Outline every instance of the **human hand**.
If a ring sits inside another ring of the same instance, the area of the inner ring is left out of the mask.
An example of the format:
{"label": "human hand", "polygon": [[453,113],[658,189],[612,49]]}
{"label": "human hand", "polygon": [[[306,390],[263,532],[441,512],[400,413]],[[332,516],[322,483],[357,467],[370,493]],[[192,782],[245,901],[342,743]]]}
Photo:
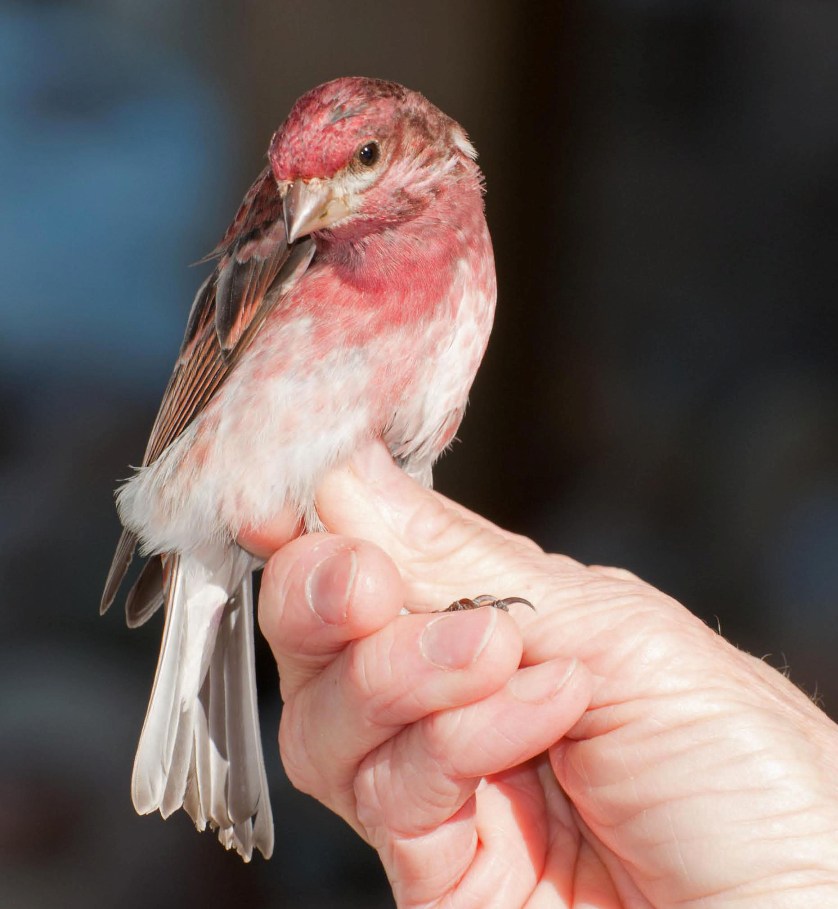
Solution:
{"label": "human hand", "polygon": [[[279,739],[290,780],[334,809],[380,852],[399,906],[783,906],[838,906],[838,733],[833,723],[779,673],[735,649],[671,599],[623,570],[585,567],[565,557],[549,555],[407,479],[376,445],[347,467],[330,475],[320,491],[317,508],[332,534],[302,537],[278,551],[267,564],[260,603],[260,622],[277,658],[285,704]],[[402,606],[423,613],[477,593],[526,596],[538,610],[514,607],[514,618],[490,609],[443,615],[399,615]],[[271,549],[271,529],[248,541],[254,548]]]}

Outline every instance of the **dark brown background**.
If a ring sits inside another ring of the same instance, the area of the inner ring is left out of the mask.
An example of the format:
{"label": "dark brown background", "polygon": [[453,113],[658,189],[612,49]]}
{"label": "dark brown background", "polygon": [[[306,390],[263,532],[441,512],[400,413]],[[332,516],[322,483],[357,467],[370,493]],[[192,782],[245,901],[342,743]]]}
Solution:
{"label": "dark brown background", "polygon": [[673,594],[740,646],[767,659],[837,712],[838,371],[836,367],[838,6],[825,0],[580,0],[564,3],[471,2],[103,1],[82,3],[6,3],[0,7],[0,307],[0,466],[2,557],[0,564],[0,904],[12,907],[208,906],[371,907],[392,905],[375,856],[322,808],[289,789],[272,746],[279,712],[275,674],[261,653],[260,687],[278,836],[276,858],[246,868],[178,815],[167,822],[133,815],[127,784],[158,648],[160,623],[129,635],[116,612],[100,621],[97,602],[117,532],[110,491],[140,454],[177,347],[189,303],[204,271],[186,268],[215,244],[261,163],[268,138],[298,94],[343,73],[393,78],[418,89],[466,126],[481,153],[501,286],[497,326],[457,445],[438,470],[438,487],[491,518],[585,561],[625,565]]}

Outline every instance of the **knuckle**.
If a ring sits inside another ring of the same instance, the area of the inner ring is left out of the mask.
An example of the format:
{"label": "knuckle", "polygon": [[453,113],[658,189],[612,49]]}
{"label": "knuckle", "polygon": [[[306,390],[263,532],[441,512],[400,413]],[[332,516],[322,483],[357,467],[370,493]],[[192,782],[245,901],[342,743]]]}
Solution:
{"label": "knuckle", "polygon": [[318,788],[316,784],[319,775],[315,772],[313,759],[308,747],[305,722],[301,711],[296,708],[296,701],[292,700],[284,705],[280,722],[278,739],[281,758],[287,777],[294,787],[304,793],[316,796]]}
{"label": "knuckle", "polygon": [[374,657],[370,655],[368,647],[352,647],[347,650],[347,656],[344,674],[344,682],[353,699],[361,703],[366,703],[374,697],[377,687],[375,676],[385,667],[376,666]]}
{"label": "knuckle", "polygon": [[379,825],[381,818],[382,790],[386,786],[381,778],[384,771],[383,755],[379,752],[369,756],[360,765],[353,781],[353,788],[359,820],[367,827]]}
{"label": "knuckle", "polygon": [[636,575],[627,569],[615,566],[591,565],[590,570],[601,576],[623,581],[642,584],[642,580]]}
{"label": "knuckle", "polygon": [[346,686],[346,697],[349,702],[358,705],[359,711],[368,723],[375,725],[389,725],[388,720],[394,705],[399,700],[402,683],[395,667],[399,665],[399,660],[393,657],[393,643],[390,635],[382,635],[365,640],[365,646],[348,648],[342,684]]}
{"label": "knuckle", "polygon": [[458,778],[461,774],[452,760],[452,742],[456,740],[462,730],[464,713],[461,709],[430,715],[422,722],[420,731],[422,748],[427,764],[435,769],[435,775],[447,778]]}
{"label": "knuckle", "polygon": [[385,822],[382,799],[382,790],[387,787],[382,777],[382,769],[379,761],[372,758],[364,762],[359,769],[353,781],[353,791],[355,814],[369,841],[375,848],[379,848],[387,837],[387,830]]}
{"label": "knuckle", "polygon": [[425,497],[419,507],[412,515],[405,529],[404,537],[414,541],[415,548],[420,551],[432,550],[436,552],[447,550],[451,543],[452,531],[457,523],[455,514],[438,500],[432,497]]}

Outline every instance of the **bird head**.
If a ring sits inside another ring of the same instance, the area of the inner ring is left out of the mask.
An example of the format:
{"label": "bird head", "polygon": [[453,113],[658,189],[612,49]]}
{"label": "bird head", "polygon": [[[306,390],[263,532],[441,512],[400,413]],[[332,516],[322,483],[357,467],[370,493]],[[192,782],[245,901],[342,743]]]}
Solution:
{"label": "bird head", "polygon": [[313,89],[298,100],[286,120],[273,136],[267,157],[283,201],[288,242],[309,234],[328,230],[334,235],[355,238],[414,218],[427,208],[446,182],[463,184],[466,189],[480,193],[481,177],[474,160],[476,153],[462,128],[419,94],[393,82],[357,77],[341,78]]}

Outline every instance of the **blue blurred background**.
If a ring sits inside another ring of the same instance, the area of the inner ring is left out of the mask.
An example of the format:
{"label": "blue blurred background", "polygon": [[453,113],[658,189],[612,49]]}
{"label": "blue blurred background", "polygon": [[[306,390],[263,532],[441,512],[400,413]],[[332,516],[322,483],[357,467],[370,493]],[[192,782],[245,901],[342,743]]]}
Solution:
{"label": "blue blurred background", "polygon": [[137,818],[130,805],[128,779],[158,650],[160,622],[128,634],[117,610],[100,621],[97,602],[118,531],[111,489],[141,455],[203,267],[187,267],[214,246],[262,161],[269,136],[301,92],[339,74],[393,78],[417,89],[466,126],[480,151],[501,285],[497,326],[457,445],[438,470],[438,487],[493,519],[585,561],[625,565],[674,595],[744,649],[768,659],[838,716],[838,423],[838,180],[838,5],[818,0],[580,0],[547,5],[481,0],[428,0],[391,4],[282,0],[92,0],[0,4],[0,423],[0,581],[0,905],[5,907],[392,906],[373,853],[321,807],[290,790],[272,746],[279,714],[275,671],[260,652],[260,690],[278,836],[276,858],[244,867],[182,816]]}

